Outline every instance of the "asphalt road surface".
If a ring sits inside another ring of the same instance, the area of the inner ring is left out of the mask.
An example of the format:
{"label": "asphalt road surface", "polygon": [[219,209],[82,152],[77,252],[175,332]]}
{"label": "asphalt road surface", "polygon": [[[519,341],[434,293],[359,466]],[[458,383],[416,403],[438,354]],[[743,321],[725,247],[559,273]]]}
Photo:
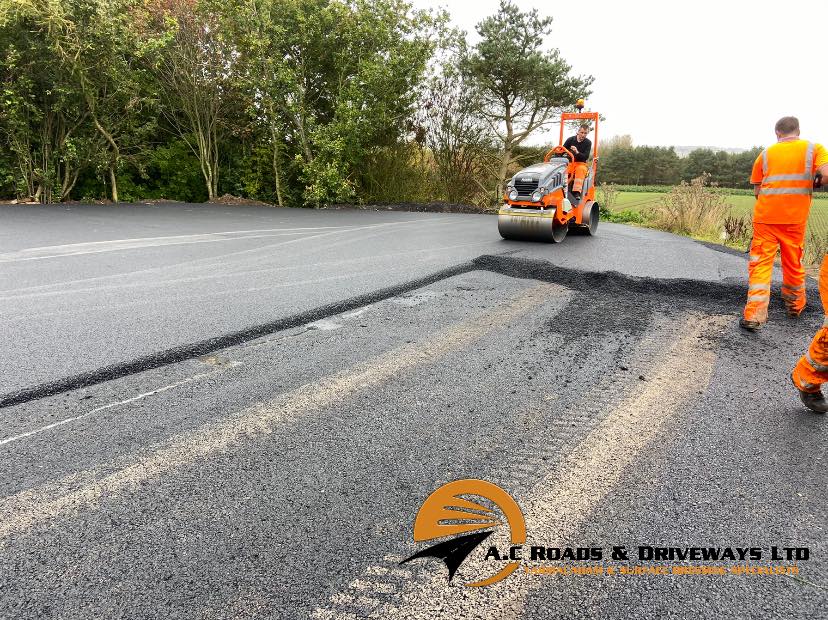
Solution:
{"label": "asphalt road surface", "polygon": [[[361,211],[308,211],[189,205],[132,207],[0,207],[0,618],[627,618],[640,615],[665,618],[825,618],[828,577],[825,500],[827,419],[802,410],[787,374],[824,318],[814,289],[803,319],[786,320],[776,290],[769,325],[759,334],[744,333],[735,325],[745,292],[745,258],[655,231],[603,224],[596,238],[572,237],[559,246],[502,241],[491,216]],[[506,563],[486,556],[490,545],[509,552],[509,528],[499,524],[449,581],[447,565],[435,558],[399,563],[429,545],[413,540],[414,519],[428,496],[445,482],[484,479],[503,488],[521,507],[528,547],[603,549],[601,560],[528,561],[502,582],[482,588],[465,587]],[[758,548],[763,556],[755,561],[639,559],[638,548]],[[808,549],[808,559],[773,560],[771,547]],[[786,574],[736,574],[744,566]],[[609,557],[619,545],[630,551],[627,560]],[[680,575],[675,567],[716,573]],[[602,574],[572,574],[585,567]]]}

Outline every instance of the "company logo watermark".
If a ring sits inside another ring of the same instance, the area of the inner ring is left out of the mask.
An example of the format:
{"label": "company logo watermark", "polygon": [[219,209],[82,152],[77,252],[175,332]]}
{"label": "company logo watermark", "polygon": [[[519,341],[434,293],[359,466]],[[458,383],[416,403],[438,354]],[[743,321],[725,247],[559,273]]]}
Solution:
{"label": "company logo watermark", "polygon": [[576,576],[600,575],[609,576],[658,576],[799,575],[799,563],[810,560],[809,547],[777,545],[766,546],[746,545],[714,546],[613,545],[609,546],[562,547],[527,543],[527,533],[524,515],[515,500],[503,489],[489,482],[475,479],[463,479],[443,485],[428,497],[417,514],[414,525],[414,541],[419,542],[437,542],[403,560],[401,564],[423,558],[437,558],[444,562],[448,570],[448,582],[452,581],[459,568],[474,550],[497,532],[508,541],[508,545],[488,545],[481,562],[476,563],[482,572],[476,579],[464,584],[469,587],[481,587],[496,584],[520,569],[527,575]]}
{"label": "company logo watermark", "polygon": [[[430,541],[447,537],[451,538],[423,550],[400,562],[405,563],[418,558],[432,557],[444,560],[449,572],[450,582],[459,567],[472,551],[492,534],[495,528],[507,527],[513,548],[526,542],[526,526],[522,512],[512,497],[498,486],[482,480],[465,479],[449,483],[439,488],[428,497],[416,516],[414,528],[414,540],[418,542]],[[520,561],[512,561],[495,569],[494,573],[479,580],[465,584],[470,587],[481,587],[499,582],[519,568]],[[506,522],[490,508],[470,499],[472,497],[483,498],[498,507]]]}

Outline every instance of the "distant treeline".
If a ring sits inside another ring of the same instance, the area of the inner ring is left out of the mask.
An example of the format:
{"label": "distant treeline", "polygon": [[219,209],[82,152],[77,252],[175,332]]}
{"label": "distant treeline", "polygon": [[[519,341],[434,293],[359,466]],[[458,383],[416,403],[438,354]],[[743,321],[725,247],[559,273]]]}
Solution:
{"label": "distant treeline", "polygon": [[[749,182],[753,163],[761,150],[759,146],[737,154],[701,148],[690,152],[686,157],[679,157],[673,147],[632,146],[631,136],[616,136],[599,145],[598,182],[632,186],[672,186],[684,181],[688,182],[705,174],[710,175],[708,182],[722,187],[738,189],[748,189],[753,187]],[[520,156],[526,162],[540,159],[550,146],[524,149]]]}
{"label": "distant treeline", "polygon": [[682,181],[689,181],[706,173],[710,175],[710,182],[721,187],[736,188],[751,188],[750,179],[753,164],[762,148],[757,147],[737,154],[707,149],[696,149],[683,158],[678,156],[672,147],[631,146],[628,140],[616,139],[608,144],[599,154],[600,172],[600,182],[624,185],[674,185]]}

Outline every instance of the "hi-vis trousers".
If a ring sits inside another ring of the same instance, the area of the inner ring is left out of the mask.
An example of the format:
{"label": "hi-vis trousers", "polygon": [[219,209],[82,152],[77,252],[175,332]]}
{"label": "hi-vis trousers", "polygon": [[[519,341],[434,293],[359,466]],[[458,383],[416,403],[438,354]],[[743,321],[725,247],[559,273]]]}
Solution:
{"label": "hi-vis trousers", "polygon": [[792,378],[796,387],[803,391],[810,392],[820,391],[820,385],[828,381],[828,254],[823,259],[820,271],[819,290],[826,318],[822,328],[818,331],[805,354],[799,361],[792,373]]}
{"label": "hi-vis trousers", "polygon": [[588,163],[583,162],[574,162],[570,164],[570,172],[573,176],[573,183],[572,192],[581,193],[583,188],[584,182],[589,169]]}
{"label": "hi-vis trousers", "polygon": [[773,265],[777,250],[780,249],[783,275],[782,296],[789,313],[799,314],[805,306],[805,270],[803,264],[804,243],[806,224],[774,224],[754,223],[754,235],[750,250],[749,270],[749,287],[747,301],[744,311],[744,320],[764,323],[767,319]]}

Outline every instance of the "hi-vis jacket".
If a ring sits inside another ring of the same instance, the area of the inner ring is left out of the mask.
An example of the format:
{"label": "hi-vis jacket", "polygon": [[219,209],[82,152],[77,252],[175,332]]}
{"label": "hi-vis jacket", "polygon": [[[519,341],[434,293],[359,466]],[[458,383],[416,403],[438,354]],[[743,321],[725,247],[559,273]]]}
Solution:
{"label": "hi-vis jacket", "polygon": [[763,150],[754,163],[750,183],[761,184],[754,211],[753,221],[758,223],[775,224],[806,224],[810,210],[814,175],[821,166],[828,163],[828,151],[821,145],[798,139],[778,142]]}
{"label": "hi-vis jacket", "polygon": [[804,140],[789,140],[771,145],[762,152],[753,164],[753,170],[749,181],[754,184],[761,184],[753,213],[753,221],[764,224],[805,224],[808,220],[808,213],[811,208],[811,196],[813,192],[814,176],[819,168],[828,162],[828,153],[822,145]]}

